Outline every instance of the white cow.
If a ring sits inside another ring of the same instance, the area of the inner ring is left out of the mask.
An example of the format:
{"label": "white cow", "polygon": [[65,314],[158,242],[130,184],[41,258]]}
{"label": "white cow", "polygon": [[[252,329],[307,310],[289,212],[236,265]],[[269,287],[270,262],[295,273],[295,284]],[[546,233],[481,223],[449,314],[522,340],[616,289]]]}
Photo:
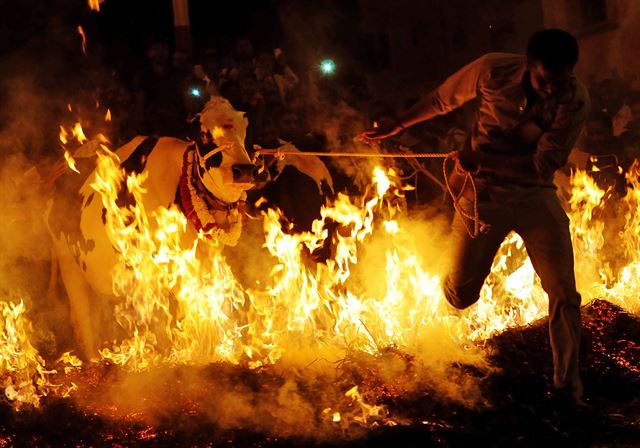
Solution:
{"label": "white cow", "polygon": [[[150,212],[162,206],[177,204],[191,223],[193,231],[203,230],[215,233],[218,240],[231,247],[237,243],[242,230],[244,202],[247,190],[254,186],[257,168],[252,162],[244,146],[248,121],[243,112],[236,111],[226,99],[215,97],[208,101],[194,120],[201,132],[192,142],[173,138],[137,137],[116,151],[125,172],[143,173],[147,175],[144,185],[146,191],[142,199],[145,210]],[[93,171],[80,187],[67,188],[65,197],[58,192],[50,202],[46,218],[53,241],[54,251],[62,280],[68,295],[73,329],[80,348],[88,358],[95,356],[100,341],[95,332],[100,326],[100,311],[106,309],[100,305],[113,296],[111,271],[118,257],[105,231],[105,211],[101,199],[91,186],[95,178]],[[323,179],[315,179],[314,183],[324,181],[331,186],[330,175],[318,158],[320,168],[315,170]],[[309,173],[309,166],[303,166],[300,171]]]}

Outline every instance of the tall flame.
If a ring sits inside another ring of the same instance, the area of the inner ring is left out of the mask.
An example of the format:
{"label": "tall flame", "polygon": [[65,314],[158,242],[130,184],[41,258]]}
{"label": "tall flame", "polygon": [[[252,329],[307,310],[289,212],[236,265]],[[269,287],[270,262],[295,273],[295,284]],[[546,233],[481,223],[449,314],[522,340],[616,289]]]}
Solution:
{"label": "tall flame", "polygon": [[[547,298],[527,256],[521,237],[511,233],[501,245],[478,304],[459,314],[452,313],[441,291],[441,271],[428,263],[433,254],[415,244],[416,235],[403,217],[403,188],[393,170],[373,169],[371,187],[359,198],[341,194],[321,210],[321,217],[308,232],[291,233],[277,210],[268,210],[263,216],[264,248],[270,257],[261,257],[262,268],[269,271],[267,280],[249,287],[237,279],[218,241],[202,233],[194,235],[182,213],[175,206],[147,210],[144,205],[146,174],[125,174],[116,155],[101,142],[97,157],[97,168],[90,185],[100,196],[105,212],[105,230],[119,258],[112,272],[113,290],[118,299],[113,309],[117,324],[125,335],[117,343],[102,346],[100,357],[131,370],[142,370],[154,365],[201,364],[222,361],[254,368],[301,358],[341,359],[348,350],[378,355],[391,346],[410,354],[436,354],[450,349],[472,354],[478,343],[507,328],[527,324],[547,314]],[[572,197],[568,205],[580,289],[586,301],[603,296],[634,312],[640,312],[637,298],[640,267],[640,167],[636,162],[628,176],[629,190],[624,198],[617,199],[619,209],[624,210],[613,259],[606,238],[606,204],[615,200],[585,173],[579,172],[572,177]],[[3,337],[10,341],[1,356],[3,373],[23,370],[26,377],[4,385],[6,392],[35,405],[44,392],[36,390],[45,374],[44,363],[19,329],[23,306],[3,305]],[[351,408],[325,408],[324,419],[342,425],[352,421],[364,424],[388,419],[385,409],[360,393],[357,384],[346,393]],[[324,263],[309,263],[309,255],[326,245],[328,238],[332,240],[332,256]],[[60,141],[87,141],[79,124],[70,131],[61,128]],[[66,357],[66,368],[73,368],[75,360]],[[130,198],[121,206],[123,195]],[[373,258],[373,267],[364,264]]]}
{"label": "tall flame", "polygon": [[[392,179],[395,173],[376,168],[373,173],[373,189],[356,202],[343,194],[321,211],[322,219],[315,222],[311,232],[292,234],[282,229],[280,213],[270,209],[264,216],[265,247],[276,261],[271,271],[271,283],[259,288],[244,288],[235,277],[217,245],[202,235],[185,247],[186,219],[174,208],[146,211],[142,204],[144,176],[132,175],[126,179],[128,193],[135,199],[133,205],[123,209],[116,205],[118,187],[124,179],[114,154],[107,152],[100,156],[99,168],[93,187],[101,194],[107,213],[107,230],[122,260],[114,272],[114,289],[124,300],[115,310],[117,321],[131,332],[131,338],[114,350],[104,349],[103,356],[133,368],[141,368],[155,362],[208,362],[220,360],[257,366],[276,362],[292,344],[327,345],[342,351],[348,345],[374,354],[382,347],[393,345],[412,351],[427,327],[445,324],[456,341],[482,340],[509,327],[526,324],[544,315],[547,308],[546,297],[528,259],[521,239],[513,233],[502,245],[478,304],[458,319],[450,319],[440,288],[441,278],[425,270],[423,261],[409,234],[395,218],[400,207],[393,200],[401,195],[401,190]],[[575,175],[572,205],[572,228],[577,250],[586,251],[588,256],[577,257],[596,266],[601,246],[601,229],[590,220],[593,208],[603,196],[583,173]],[[361,244],[373,237],[377,215],[387,216],[381,223],[390,245],[386,253],[386,293],[378,297],[367,297],[352,278]],[[329,236],[327,224],[330,219],[342,229],[335,235],[333,259],[312,267],[305,263],[305,254],[322,247]],[[637,189],[632,189],[625,201],[630,204],[626,228],[637,226]],[[629,272],[638,266],[631,264],[620,279],[631,279]],[[178,312],[171,314],[172,301],[176,302]],[[633,245],[626,252],[637,258]],[[608,291],[624,288],[617,282]]]}
{"label": "tall flame", "polygon": [[105,0],[88,0],[88,5],[91,10],[98,12],[100,11],[100,4]]}
{"label": "tall flame", "polygon": [[[18,410],[28,406],[39,407],[42,397],[54,393],[63,397],[67,396],[76,388],[75,384],[55,384],[53,377],[58,371],[46,369],[45,362],[31,343],[32,325],[25,315],[25,308],[23,300],[17,304],[0,301],[0,374],[1,386],[7,399],[14,403],[14,407]],[[80,367],[81,362],[68,351],[57,362],[68,367],[62,367],[68,371]]]}
{"label": "tall flame", "polygon": [[78,32],[81,37],[81,47],[83,54],[87,55],[86,54],[86,47],[87,41],[86,34],[82,26],[78,26],[77,29]]}

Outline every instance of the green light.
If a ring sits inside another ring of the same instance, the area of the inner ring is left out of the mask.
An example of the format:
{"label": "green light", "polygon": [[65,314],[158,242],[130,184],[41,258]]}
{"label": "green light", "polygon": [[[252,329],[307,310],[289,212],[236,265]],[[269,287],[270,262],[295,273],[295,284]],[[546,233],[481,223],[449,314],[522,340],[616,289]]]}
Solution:
{"label": "green light", "polygon": [[334,72],[335,74],[336,66],[335,62],[331,59],[325,59],[320,62],[320,68],[321,72],[325,75],[332,75]]}

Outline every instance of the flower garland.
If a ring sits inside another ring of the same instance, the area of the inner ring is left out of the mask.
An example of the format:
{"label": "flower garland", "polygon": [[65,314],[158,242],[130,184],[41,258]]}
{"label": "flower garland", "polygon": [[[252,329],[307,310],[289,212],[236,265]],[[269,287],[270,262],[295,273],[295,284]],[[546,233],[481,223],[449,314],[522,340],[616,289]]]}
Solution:
{"label": "flower garland", "polygon": [[[195,147],[191,146],[184,152],[182,172],[178,189],[178,201],[182,211],[198,232],[202,232],[208,237],[216,240],[224,245],[235,246],[242,232],[242,217],[239,209],[244,201],[228,204],[224,203],[210,194],[194,176],[194,161]],[[211,210],[225,211],[228,225],[223,226],[216,222]]]}

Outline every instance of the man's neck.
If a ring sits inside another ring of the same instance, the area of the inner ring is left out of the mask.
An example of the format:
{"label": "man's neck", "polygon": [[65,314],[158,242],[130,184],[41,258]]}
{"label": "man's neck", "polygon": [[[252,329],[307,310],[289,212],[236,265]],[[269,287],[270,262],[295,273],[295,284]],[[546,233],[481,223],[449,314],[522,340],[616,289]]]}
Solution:
{"label": "man's neck", "polygon": [[521,82],[525,95],[527,99],[527,109],[540,100],[540,96],[536,93],[531,84],[529,70],[525,70]]}

